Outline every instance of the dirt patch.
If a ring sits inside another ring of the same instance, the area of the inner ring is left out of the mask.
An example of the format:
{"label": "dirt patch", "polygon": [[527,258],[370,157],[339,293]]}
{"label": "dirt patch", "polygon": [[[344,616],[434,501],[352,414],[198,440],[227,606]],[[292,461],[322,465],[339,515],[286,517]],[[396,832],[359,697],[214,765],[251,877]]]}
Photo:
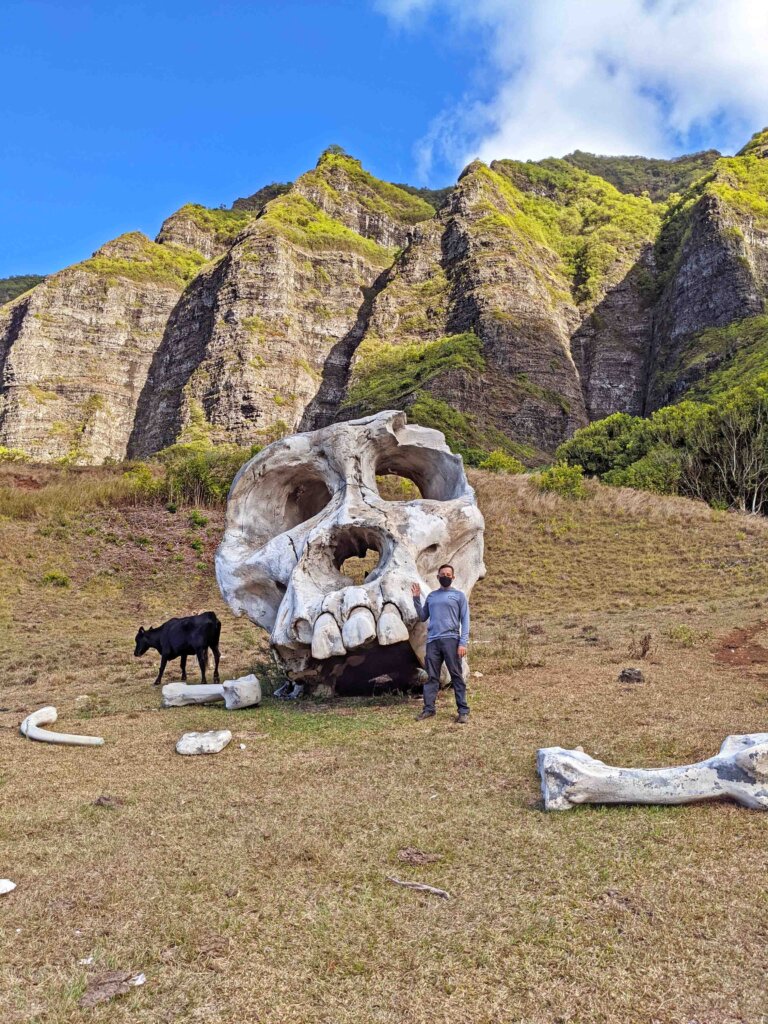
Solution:
{"label": "dirt patch", "polygon": [[750,667],[760,665],[768,665],[768,648],[757,642],[756,638],[765,632],[768,638],[768,621],[761,621],[751,625],[736,628],[723,638],[714,650],[714,657],[717,662],[734,667]]}

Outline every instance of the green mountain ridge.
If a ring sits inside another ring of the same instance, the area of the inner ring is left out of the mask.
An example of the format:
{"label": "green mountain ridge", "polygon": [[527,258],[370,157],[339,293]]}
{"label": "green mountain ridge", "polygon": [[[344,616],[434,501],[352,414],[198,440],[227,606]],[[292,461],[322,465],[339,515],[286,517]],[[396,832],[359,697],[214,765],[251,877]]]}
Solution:
{"label": "green mountain ridge", "polygon": [[685,397],[702,400],[765,369],[768,267],[768,130],[763,130],[732,158],[708,151],[667,161],[637,157],[601,157],[577,151],[560,160],[472,162],[451,188],[431,190],[381,181],[338,147],[329,147],[310,170],[291,183],[272,183],[225,209],[186,204],[164,222],[155,242],[135,232],[105,244],[95,255],[14,295],[0,309],[0,445],[23,450],[35,459],[91,462],[150,454],[191,434],[210,443],[258,444],[281,434],[399,405],[418,421],[441,428],[471,462],[498,447],[531,462],[543,461],[580,427],[618,412],[640,417]]}

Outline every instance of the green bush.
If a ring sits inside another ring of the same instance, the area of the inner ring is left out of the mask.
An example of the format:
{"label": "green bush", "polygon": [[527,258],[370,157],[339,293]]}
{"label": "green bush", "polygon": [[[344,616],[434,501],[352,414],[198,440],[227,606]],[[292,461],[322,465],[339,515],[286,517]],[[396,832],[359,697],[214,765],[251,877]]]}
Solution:
{"label": "green bush", "polygon": [[486,458],[481,461],[478,468],[496,473],[515,474],[524,473],[526,468],[520,460],[500,449],[495,449],[488,454]]}
{"label": "green bush", "polygon": [[163,487],[165,500],[176,507],[181,504],[200,506],[221,504],[225,500],[234,477],[241,466],[261,449],[259,445],[248,448],[231,445],[204,447],[198,445],[179,443],[164,450],[156,456],[165,469],[165,475]]}
{"label": "green bush", "polygon": [[685,452],[667,445],[662,444],[626,468],[612,470],[604,474],[602,478],[605,483],[616,486],[624,486],[664,494],[675,494],[679,493],[686,462]]}
{"label": "green bush", "polygon": [[566,462],[560,461],[536,474],[535,479],[538,486],[543,491],[555,493],[570,499],[582,499],[587,495],[583,474],[583,468],[579,465],[570,465]]}
{"label": "green bush", "polygon": [[11,462],[18,463],[28,461],[28,457],[22,449],[16,448],[11,448],[1,445],[0,446],[0,463],[5,462]]}
{"label": "green bush", "polygon": [[763,373],[722,393],[707,403],[686,401],[659,409],[648,419],[616,414],[576,432],[572,439],[557,448],[556,458],[572,466],[584,467],[609,484],[629,486],[651,491],[702,498],[716,508],[732,508],[753,513],[768,513],[768,373]]}
{"label": "green bush", "polygon": [[64,588],[69,587],[71,582],[70,577],[60,570],[51,570],[42,575],[42,583],[45,585],[49,585]]}

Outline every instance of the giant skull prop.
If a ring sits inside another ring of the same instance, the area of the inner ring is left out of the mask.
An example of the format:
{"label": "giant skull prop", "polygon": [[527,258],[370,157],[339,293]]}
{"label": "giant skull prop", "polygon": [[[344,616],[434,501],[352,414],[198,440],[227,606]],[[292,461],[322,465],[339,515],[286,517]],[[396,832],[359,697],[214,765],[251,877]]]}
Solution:
{"label": "giant skull prop", "polygon": [[[425,655],[426,627],[416,617],[410,585],[419,582],[424,596],[435,586],[437,569],[444,561],[454,565],[457,585],[468,595],[485,570],[483,559],[483,519],[465,475],[461,457],[451,453],[439,431],[408,424],[403,412],[392,411],[292,436],[269,445],[240,469],[229,494],[224,536],[216,556],[216,574],[223,595],[236,615],[244,614],[270,632],[273,651],[291,680],[306,687],[344,694],[367,694],[378,688],[406,688],[417,683]],[[423,496],[415,500],[385,501],[377,487],[377,476],[400,475],[414,482]],[[345,559],[377,551],[380,561],[359,585],[341,572]]]}

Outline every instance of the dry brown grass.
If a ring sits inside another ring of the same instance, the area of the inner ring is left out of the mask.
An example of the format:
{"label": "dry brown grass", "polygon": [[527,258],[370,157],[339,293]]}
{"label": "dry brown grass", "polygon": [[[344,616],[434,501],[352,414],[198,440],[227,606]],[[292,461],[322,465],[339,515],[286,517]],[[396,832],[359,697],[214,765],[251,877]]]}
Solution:
{"label": "dry brown grass", "polygon": [[[608,762],[652,765],[696,760],[712,753],[726,734],[766,729],[768,667],[725,667],[712,656],[723,635],[766,618],[768,534],[765,523],[717,513],[689,502],[599,489],[577,504],[535,492],[528,480],[472,474],[487,518],[487,578],[476,591],[472,724],[454,727],[445,698],[434,723],[415,723],[416,702],[392,700],[265,706],[233,715],[211,707],[161,711],[151,681],[157,664],[131,658],[135,628],[209,606],[222,616],[225,677],[264,663],[266,645],[257,630],[224,610],[209,569],[222,514],[195,528],[186,514],[139,507],[6,521],[0,529],[0,619],[5,651],[0,717],[0,873],[19,884],[0,904],[0,1020],[12,1022],[263,1022],[271,1024],[490,1024],[505,1022],[756,1024],[766,1012],[768,818],[725,803],[674,808],[588,808],[547,816],[541,810],[533,757],[539,745],[580,745]],[[50,701],[59,707],[61,727],[105,736],[102,749],[56,748],[24,741],[16,732],[23,714]],[[107,969],[144,970],[146,986],[87,1012],[76,1005],[89,975]],[[217,758],[179,758],[172,748],[182,730],[228,726],[236,740]],[[616,682],[632,642],[651,633],[640,686]],[[453,899],[438,900],[387,884],[389,874],[446,888]],[[397,857],[406,846],[441,855],[433,864],[409,865]],[[69,576],[69,587],[41,582],[51,569]],[[103,793],[119,799],[113,807],[93,805]]]}

